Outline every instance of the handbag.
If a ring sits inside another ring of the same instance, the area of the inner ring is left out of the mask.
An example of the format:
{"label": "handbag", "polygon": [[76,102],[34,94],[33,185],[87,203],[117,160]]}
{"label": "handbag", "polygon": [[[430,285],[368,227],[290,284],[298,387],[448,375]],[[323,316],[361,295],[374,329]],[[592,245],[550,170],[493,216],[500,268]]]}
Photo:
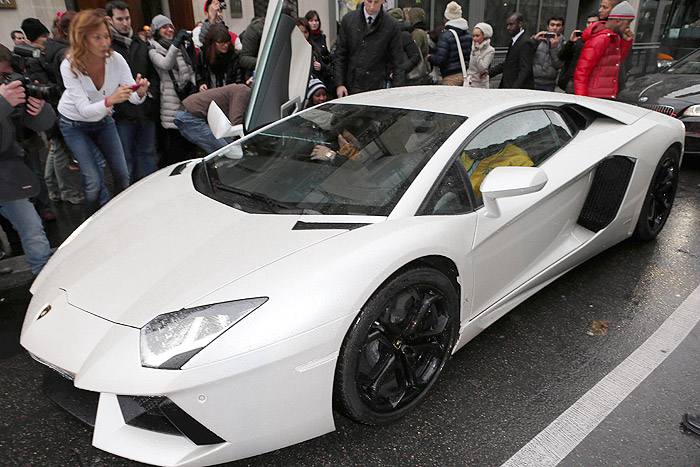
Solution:
{"label": "handbag", "polygon": [[181,102],[191,95],[197,92],[195,85],[190,81],[185,84],[184,88],[180,88],[176,79],[172,71],[173,70],[168,70],[171,79],[176,93],[178,97]]}
{"label": "handbag", "polygon": [[457,44],[463,78],[463,82],[462,87],[469,87],[469,82],[467,74],[467,68],[466,68],[462,50],[461,45],[459,38],[457,34],[453,29],[449,29],[455,38]]}
{"label": "handbag", "polygon": [[12,158],[5,160],[0,160],[0,202],[13,201],[38,196],[40,189],[40,185],[39,180],[32,170],[23,162],[21,158]]}
{"label": "handbag", "polygon": [[408,82],[415,82],[420,80],[428,76],[428,73],[422,53],[418,47],[420,56],[420,60],[418,64],[411,70],[407,73],[406,78]]}

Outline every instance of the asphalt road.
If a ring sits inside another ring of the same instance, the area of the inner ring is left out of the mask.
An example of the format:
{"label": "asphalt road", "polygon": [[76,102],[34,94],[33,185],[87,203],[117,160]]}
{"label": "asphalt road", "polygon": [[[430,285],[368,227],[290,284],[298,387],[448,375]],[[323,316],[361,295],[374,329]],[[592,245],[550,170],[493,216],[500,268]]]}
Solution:
{"label": "asphalt road", "polygon": [[[453,357],[425,402],[399,423],[381,427],[362,426],[337,415],[335,432],[294,446],[238,462],[232,466],[295,465],[432,466],[499,466],[509,459],[643,344],[700,284],[700,162],[683,168],[675,208],[660,238],[648,244],[624,241],[565,275],[502,318]],[[700,326],[695,326],[681,344],[559,464],[566,466],[644,465],[649,466],[700,466],[700,438],[680,426],[683,412],[700,412]],[[140,465],[91,447],[91,430],[54,405],[41,391],[42,368],[18,344],[23,315],[30,297],[28,290],[29,272],[21,271],[0,279],[0,382],[0,465],[45,466],[123,466]],[[51,227],[54,244],[72,228],[68,225]],[[606,322],[607,335],[589,335],[595,322]],[[9,259],[15,263],[21,270],[21,259]]]}

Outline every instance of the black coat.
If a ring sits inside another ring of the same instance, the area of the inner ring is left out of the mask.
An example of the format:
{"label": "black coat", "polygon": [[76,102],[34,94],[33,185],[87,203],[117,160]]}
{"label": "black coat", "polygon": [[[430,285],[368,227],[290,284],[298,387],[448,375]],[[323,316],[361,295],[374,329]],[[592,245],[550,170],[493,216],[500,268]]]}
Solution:
{"label": "black coat", "polygon": [[233,50],[233,46],[230,47],[227,53],[217,55],[213,64],[210,64],[207,55],[207,49],[203,46],[200,51],[195,69],[196,77],[196,84],[198,89],[202,84],[206,84],[209,89],[217,87],[222,87],[229,84],[240,84],[244,83],[244,72],[240,65],[238,53]]}
{"label": "black coat", "polygon": [[500,64],[490,67],[488,75],[492,77],[503,73],[499,88],[510,88],[533,89],[534,85],[534,79],[532,67],[535,49],[535,43],[524,31],[516,42],[509,47],[505,60]]}
{"label": "black coat", "polygon": [[405,73],[409,72],[418,65],[421,60],[420,50],[414,40],[410,33],[406,31],[401,31],[401,41],[404,54],[403,58],[402,67]]}
{"label": "black coat", "polygon": [[334,65],[335,86],[345,86],[350,94],[384,88],[387,76],[393,71],[393,86],[402,86],[405,81],[405,74],[402,67],[403,57],[403,49],[400,37],[400,28],[398,23],[394,18],[380,10],[378,15],[371,28],[367,28],[364,16],[364,4],[362,3],[353,11],[346,14],[343,18],[337,42],[337,49]]}
{"label": "black coat", "polygon": [[44,57],[45,61],[45,67],[47,70],[49,79],[52,83],[60,85],[63,89],[63,82],[60,70],[60,66],[66,52],[69,48],[70,44],[61,40],[49,38],[45,45]]}
{"label": "black coat", "polygon": [[149,45],[139,39],[134,33],[128,50],[124,43],[113,38],[112,44],[112,48],[123,56],[129,65],[134,79],[139,73],[144,78],[148,79],[150,83],[146,100],[140,105],[135,105],[127,101],[114,106],[115,111],[113,116],[117,123],[144,123],[149,120],[156,121],[160,120],[158,99],[160,84],[160,79],[149,57]]}

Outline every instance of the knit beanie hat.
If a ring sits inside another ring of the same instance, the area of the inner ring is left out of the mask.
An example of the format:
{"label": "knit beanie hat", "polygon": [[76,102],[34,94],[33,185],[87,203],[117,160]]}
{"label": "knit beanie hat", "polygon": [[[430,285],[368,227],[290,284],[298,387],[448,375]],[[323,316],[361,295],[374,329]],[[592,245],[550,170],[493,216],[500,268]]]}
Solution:
{"label": "knit beanie hat", "polygon": [[486,39],[490,39],[493,34],[493,30],[492,28],[489,24],[482,22],[475,24],[475,28],[477,28],[481,30],[485,38]]}
{"label": "knit beanie hat", "polygon": [[174,27],[172,21],[164,15],[160,14],[155,16],[152,20],[151,27],[151,36],[154,37],[158,30],[163,27],[169,24]]}
{"label": "knit beanie hat", "polygon": [[395,8],[388,11],[388,14],[393,17],[398,21],[402,21],[404,20],[404,16],[403,9],[401,8]]}
{"label": "knit beanie hat", "polygon": [[324,85],[322,81],[316,78],[312,78],[309,82],[309,84],[307,94],[307,99],[311,100],[312,97],[315,92],[320,89],[327,89],[325,85]]}
{"label": "knit beanie hat", "polygon": [[458,19],[462,17],[462,8],[456,1],[452,1],[447,4],[444,14],[444,17],[449,20],[454,20]]}
{"label": "knit beanie hat", "polygon": [[27,18],[22,21],[21,28],[25,34],[27,39],[31,42],[35,41],[39,37],[46,34],[49,34],[49,30],[36,18]]}
{"label": "knit beanie hat", "polygon": [[622,1],[612,9],[607,19],[627,19],[631,20],[635,19],[635,11],[631,4],[626,1]]}

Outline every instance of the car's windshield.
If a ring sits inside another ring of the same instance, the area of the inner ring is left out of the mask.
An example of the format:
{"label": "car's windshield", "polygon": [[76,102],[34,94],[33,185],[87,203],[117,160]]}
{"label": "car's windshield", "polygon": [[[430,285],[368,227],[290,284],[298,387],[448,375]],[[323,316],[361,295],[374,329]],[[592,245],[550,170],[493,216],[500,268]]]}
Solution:
{"label": "car's windshield", "polygon": [[672,65],[665,73],[678,74],[700,74],[700,48],[680,60]]}
{"label": "car's windshield", "polygon": [[299,114],[238,143],[234,143],[206,161],[206,172],[215,198],[239,209],[257,213],[388,215],[419,172],[445,141],[467,118],[460,116],[403,109],[331,103]]}

